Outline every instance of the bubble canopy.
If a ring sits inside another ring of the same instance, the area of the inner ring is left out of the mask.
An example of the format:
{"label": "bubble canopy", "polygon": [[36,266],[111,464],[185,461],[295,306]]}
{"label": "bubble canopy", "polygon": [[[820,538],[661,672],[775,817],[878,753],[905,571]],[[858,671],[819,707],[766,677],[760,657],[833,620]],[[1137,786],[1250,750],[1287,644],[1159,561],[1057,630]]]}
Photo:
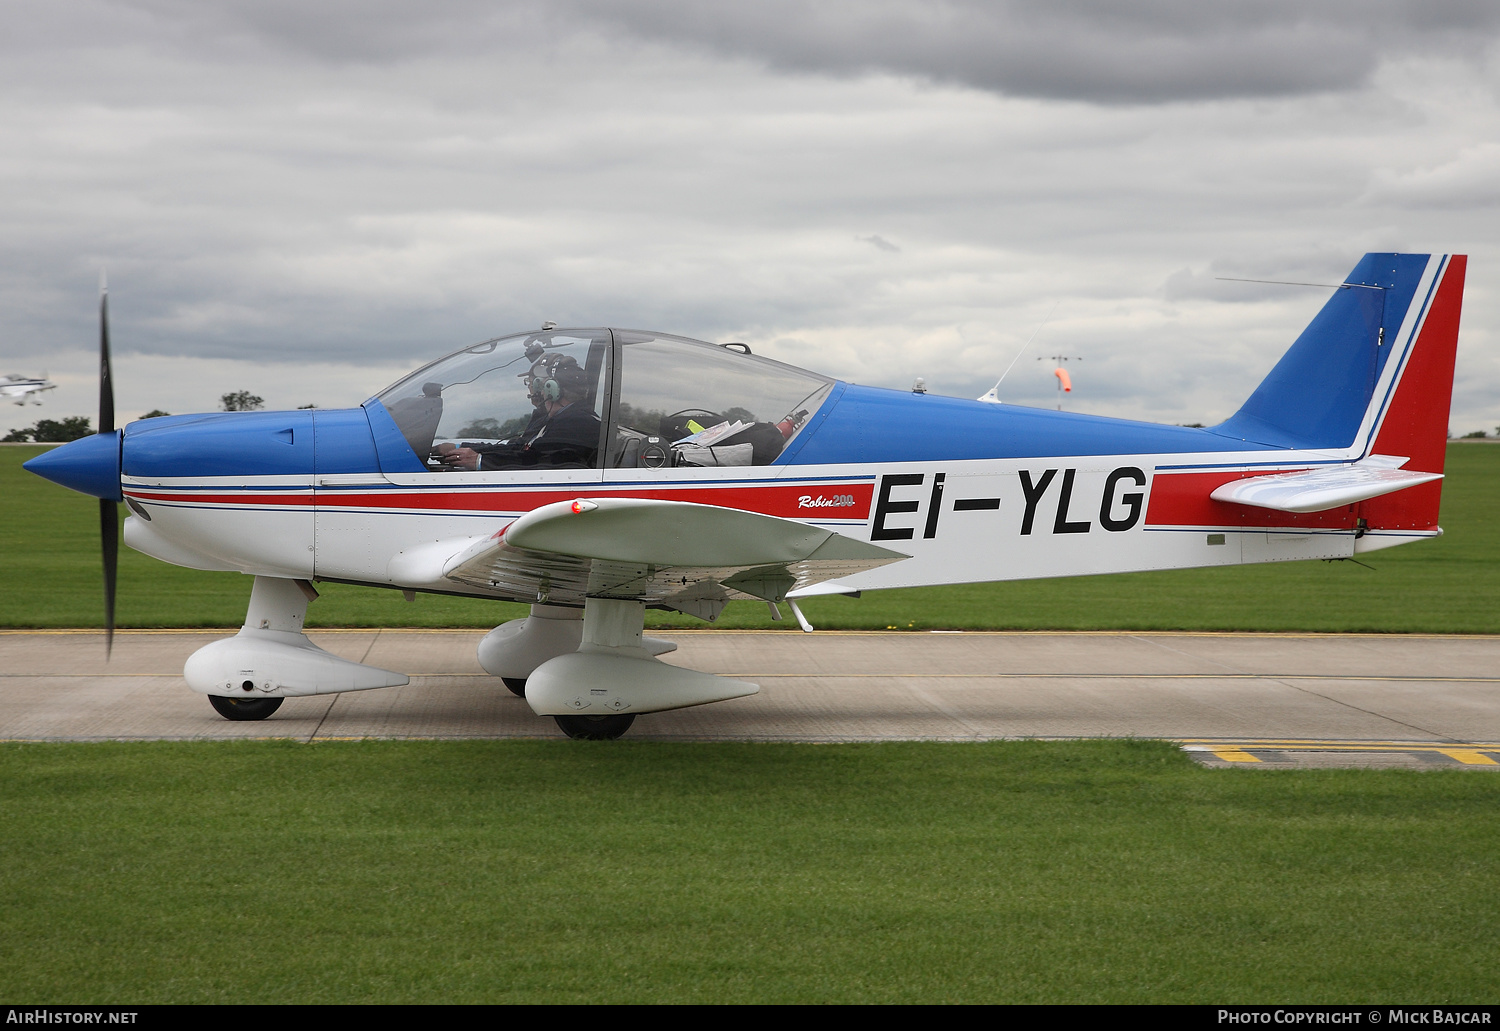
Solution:
{"label": "bubble canopy", "polygon": [[[517,333],[467,347],[427,365],[377,395],[412,448],[434,472],[442,472],[435,455],[440,447],[471,447],[488,455],[482,468],[557,466],[620,468],[662,468],[770,464],[827,400],[834,380],[751,354],[744,345],[720,345],[652,332],[586,328]],[[562,435],[564,422],[571,437],[581,442],[597,428],[597,440],[555,456],[543,444]]]}

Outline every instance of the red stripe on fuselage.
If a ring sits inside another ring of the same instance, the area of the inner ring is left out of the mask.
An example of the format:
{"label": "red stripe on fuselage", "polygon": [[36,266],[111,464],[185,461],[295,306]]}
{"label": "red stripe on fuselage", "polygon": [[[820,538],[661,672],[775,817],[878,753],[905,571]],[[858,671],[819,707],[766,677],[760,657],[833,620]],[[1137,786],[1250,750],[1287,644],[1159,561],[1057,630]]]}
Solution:
{"label": "red stripe on fuselage", "polygon": [[124,488],[123,493],[125,497],[143,501],[161,502],[180,505],[230,505],[244,507],[312,507],[316,500],[311,492],[299,494],[279,494],[258,492],[242,494],[213,494],[197,490],[174,493],[163,493],[147,490]]}
{"label": "red stripe on fuselage", "polygon": [[[874,491],[872,482],[813,485],[804,484],[738,487],[614,489],[596,484],[579,484],[556,490],[485,490],[401,489],[320,491],[316,494],[215,494],[199,492],[168,494],[127,489],[126,494],[139,500],[209,505],[232,505],[250,507],[315,506],[330,509],[393,509],[429,512],[523,513],[553,503],[588,497],[632,498],[686,502],[805,520],[867,520]],[[846,498],[853,504],[833,504]]]}
{"label": "red stripe on fuselage", "polygon": [[1240,525],[1248,527],[1292,527],[1353,528],[1357,517],[1356,506],[1345,506],[1322,512],[1301,514],[1216,501],[1209,497],[1212,491],[1223,484],[1244,478],[1298,471],[1293,468],[1265,472],[1221,471],[1198,473],[1158,474],[1154,477],[1146,518],[1146,526],[1228,527]]}
{"label": "red stripe on fuselage", "polygon": [[290,506],[311,507],[316,503],[312,492],[297,494],[279,494],[258,492],[242,494],[212,494],[196,490],[177,493],[162,493],[126,488],[122,493],[127,497],[142,501],[156,501],[176,504],[199,505],[232,505],[246,507],[283,507]]}

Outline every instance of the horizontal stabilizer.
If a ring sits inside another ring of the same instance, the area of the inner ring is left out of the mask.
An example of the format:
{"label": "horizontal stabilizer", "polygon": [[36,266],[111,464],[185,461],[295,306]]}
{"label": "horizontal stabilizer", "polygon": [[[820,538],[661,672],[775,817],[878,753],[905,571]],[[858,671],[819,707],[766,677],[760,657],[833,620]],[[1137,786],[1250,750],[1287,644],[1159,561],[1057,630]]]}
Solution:
{"label": "horizontal stabilizer", "polygon": [[1440,473],[1404,471],[1400,467],[1409,460],[1399,457],[1373,455],[1351,465],[1334,468],[1252,477],[1232,481],[1215,489],[1211,495],[1214,500],[1294,513],[1309,513],[1325,511],[1377,497],[1442,478]]}

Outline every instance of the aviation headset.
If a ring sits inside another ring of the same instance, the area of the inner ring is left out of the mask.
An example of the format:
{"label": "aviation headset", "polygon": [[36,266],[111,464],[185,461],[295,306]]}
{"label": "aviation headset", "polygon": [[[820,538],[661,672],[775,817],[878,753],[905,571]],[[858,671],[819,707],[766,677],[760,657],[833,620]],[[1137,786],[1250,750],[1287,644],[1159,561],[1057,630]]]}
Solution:
{"label": "aviation headset", "polygon": [[533,367],[530,388],[531,397],[554,402],[567,394],[581,396],[585,390],[586,376],[574,357],[563,355],[540,361]]}

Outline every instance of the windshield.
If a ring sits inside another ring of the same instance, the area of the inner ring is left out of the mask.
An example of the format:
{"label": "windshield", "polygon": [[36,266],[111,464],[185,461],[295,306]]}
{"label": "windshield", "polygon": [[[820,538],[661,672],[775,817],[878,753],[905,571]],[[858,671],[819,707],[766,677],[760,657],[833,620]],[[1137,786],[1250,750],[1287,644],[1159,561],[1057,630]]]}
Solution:
{"label": "windshield", "polygon": [[663,468],[771,464],[830,395],[834,380],[752,355],[744,345],[719,345],[654,333],[601,329],[559,329],[501,337],[458,351],[413,373],[377,396],[415,453],[433,470],[551,467]]}
{"label": "windshield", "polygon": [[[472,346],[432,363],[377,395],[414,451],[433,469],[443,467],[442,455],[460,447],[488,456],[481,465],[472,461],[470,468],[506,468],[530,465],[597,466],[598,431],[604,412],[610,344],[609,330],[541,331],[498,338]],[[558,445],[561,408],[567,408],[569,448],[562,454]],[[549,418],[553,425],[547,447],[533,437]],[[588,441],[590,426],[595,439]]]}

